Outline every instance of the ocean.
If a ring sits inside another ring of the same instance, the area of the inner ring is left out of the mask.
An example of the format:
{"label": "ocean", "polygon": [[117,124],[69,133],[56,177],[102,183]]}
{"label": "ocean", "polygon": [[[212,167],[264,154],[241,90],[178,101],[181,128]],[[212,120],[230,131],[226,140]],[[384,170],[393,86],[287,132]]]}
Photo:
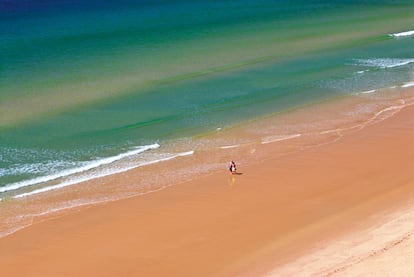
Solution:
{"label": "ocean", "polygon": [[[17,204],[20,208],[36,197],[104,176],[194,155],[196,151],[207,151],[218,148],[224,150],[248,143],[250,138],[236,138],[215,140],[208,136],[265,118],[348,97],[361,97],[361,101],[355,109],[327,118],[316,117],[313,122],[252,131],[256,139],[272,142],[298,137],[318,124],[317,119],[335,121],[336,126],[350,117],[375,118],[399,105],[403,105],[409,97],[400,90],[414,85],[414,5],[413,1],[319,1],[242,0],[202,1],[28,1],[0,1],[0,200],[0,213],[3,208],[2,235],[23,224],[15,217],[32,218],[34,213],[30,207],[13,213]],[[56,206],[36,207],[38,215],[57,210],[112,199],[108,192],[103,196],[80,201],[76,196]],[[214,163],[203,168],[204,172],[218,169],[221,165]],[[136,186],[141,190],[150,181],[144,178]],[[132,195],[125,191],[122,198]]]}

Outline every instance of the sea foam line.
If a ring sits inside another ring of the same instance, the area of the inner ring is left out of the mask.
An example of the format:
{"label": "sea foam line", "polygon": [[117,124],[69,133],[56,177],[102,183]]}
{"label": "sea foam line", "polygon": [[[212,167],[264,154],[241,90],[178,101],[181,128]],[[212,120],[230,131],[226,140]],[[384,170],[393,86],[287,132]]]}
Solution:
{"label": "sea foam line", "polygon": [[375,88],[374,90],[371,90],[360,92],[360,94],[370,94],[376,92]]}
{"label": "sea foam line", "polygon": [[359,66],[376,67],[382,68],[382,69],[399,67],[413,63],[414,63],[414,59],[409,58],[407,59],[387,58],[375,58],[371,59],[355,59],[355,60]]}
{"label": "sea foam line", "polygon": [[405,88],[409,87],[414,86],[414,82],[411,82],[404,84],[400,87]]}
{"label": "sea foam line", "polygon": [[12,198],[20,198],[29,196],[45,192],[62,188],[83,182],[115,174],[125,172],[132,169],[139,167],[145,166],[173,159],[177,157],[188,156],[194,154],[194,151],[189,151],[187,152],[183,152],[164,158],[146,162],[139,163],[132,166],[116,169],[108,170],[99,174],[88,176],[76,178],[56,185],[49,186],[35,190],[26,193],[18,194]]}
{"label": "sea foam line", "polygon": [[109,164],[124,158],[144,152],[148,150],[159,148],[161,146],[158,144],[150,144],[152,145],[138,146],[133,150],[110,157],[105,158],[97,160],[90,162],[83,166],[62,171],[55,174],[48,175],[10,184],[6,186],[0,188],[0,193],[10,191],[37,184],[54,180],[63,177],[87,171],[91,169],[96,168],[103,165]]}
{"label": "sea foam line", "polygon": [[224,146],[220,146],[221,149],[227,149],[236,148],[241,146],[239,143],[238,145],[234,145]]}
{"label": "sea foam line", "polygon": [[353,93],[353,95],[357,95],[356,96],[364,94],[371,94],[376,92],[376,90],[374,89],[372,90],[370,90],[358,92]]}
{"label": "sea foam line", "polygon": [[414,30],[410,30],[412,31],[408,31],[397,33],[389,34],[389,36],[394,37],[403,37],[410,36],[414,35]]}
{"label": "sea foam line", "polygon": [[266,144],[270,143],[277,142],[290,139],[297,138],[302,136],[302,134],[291,134],[293,135],[277,136],[270,137],[262,141],[261,144]]}

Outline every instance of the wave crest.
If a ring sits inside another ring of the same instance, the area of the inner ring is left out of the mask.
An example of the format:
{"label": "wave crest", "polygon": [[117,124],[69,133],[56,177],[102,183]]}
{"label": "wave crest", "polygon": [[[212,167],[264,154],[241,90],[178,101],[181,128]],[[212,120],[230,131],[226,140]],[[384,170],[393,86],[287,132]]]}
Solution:
{"label": "wave crest", "polygon": [[411,31],[407,31],[398,33],[389,34],[389,36],[398,38],[401,37],[413,36],[414,34],[414,30],[409,30]]}
{"label": "wave crest", "polygon": [[393,68],[402,66],[414,63],[414,59],[403,59],[383,58],[376,58],[374,59],[356,59],[356,65],[370,67],[375,67],[384,69],[387,68]]}
{"label": "wave crest", "polygon": [[39,177],[14,183],[5,186],[0,188],[0,193],[6,192],[19,189],[25,187],[34,185],[54,180],[63,177],[65,177],[93,169],[103,165],[110,164],[114,162],[130,156],[138,154],[144,152],[148,150],[159,148],[161,146],[158,144],[150,144],[152,145],[139,146],[134,149],[114,156],[108,157],[93,161],[87,162],[82,166],[69,169],[61,171],[57,173]]}

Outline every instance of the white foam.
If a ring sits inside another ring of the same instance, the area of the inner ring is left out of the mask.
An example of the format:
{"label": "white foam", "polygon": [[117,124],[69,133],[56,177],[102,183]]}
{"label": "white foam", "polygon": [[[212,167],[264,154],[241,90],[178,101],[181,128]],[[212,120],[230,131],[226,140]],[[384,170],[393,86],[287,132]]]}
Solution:
{"label": "white foam", "polygon": [[297,138],[302,136],[302,134],[291,134],[293,135],[277,136],[273,136],[265,138],[261,143],[264,144],[276,142],[282,141],[290,139]]}
{"label": "white foam", "polygon": [[363,94],[370,94],[375,92],[377,90],[370,90],[361,92],[359,93]]}
{"label": "white foam", "polygon": [[159,159],[146,162],[139,163],[132,166],[108,170],[100,173],[100,174],[85,176],[77,178],[55,185],[49,186],[35,190],[26,193],[18,194],[12,198],[20,198],[29,196],[45,192],[62,188],[70,186],[76,184],[94,179],[103,177],[114,174],[120,173],[139,167],[166,161],[173,159],[177,157],[188,156],[194,154],[194,151],[189,151],[187,152],[183,152]]}
{"label": "white foam", "polygon": [[392,68],[407,65],[411,63],[414,63],[414,59],[404,59],[384,58],[376,58],[372,59],[356,59],[358,65],[372,67],[377,67],[385,69],[386,68]]}
{"label": "white foam", "polygon": [[240,147],[243,146],[241,144],[238,144],[234,145],[222,146],[219,148],[224,149],[228,149]]}
{"label": "white foam", "polygon": [[414,86],[414,82],[411,82],[407,83],[401,86],[402,88],[406,88],[409,87]]}
{"label": "white foam", "polygon": [[414,35],[414,30],[410,30],[412,31],[408,31],[397,33],[389,34],[389,36],[394,37],[405,37]]}
{"label": "white foam", "polygon": [[152,145],[139,146],[134,149],[124,153],[119,154],[115,156],[105,158],[89,162],[84,165],[79,167],[61,171],[57,173],[45,176],[43,176],[23,181],[10,184],[0,188],[0,193],[10,191],[37,184],[54,180],[60,178],[87,171],[91,169],[96,168],[100,166],[112,163],[121,159],[147,151],[147,150],[159,148],[161,146],[158,144],[150,144]]}

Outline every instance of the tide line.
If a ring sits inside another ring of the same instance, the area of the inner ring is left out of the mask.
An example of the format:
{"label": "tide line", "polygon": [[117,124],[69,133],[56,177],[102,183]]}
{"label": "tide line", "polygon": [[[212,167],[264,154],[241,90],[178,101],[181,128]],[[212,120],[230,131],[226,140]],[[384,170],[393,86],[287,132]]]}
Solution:
{"label": "tide line", "polygon": [[229,149],[241,147],[245,145],[248,145],[246,144],[237,144],[235,145],[221,146],[219,147],[222,149]]}
{"label": "tide line", "polygon": [[286,140],[300,137],[303,135],[301,134],[294,134],[290,135],[282,136],[277,136],[269,137],[262,141],[261,144],[265,144],[277,142]]}
{"label": "tide line", "polygon": [[[400,104],[387,107],[375,113],[372,117],[368,119],[363,123],[348,127],[328,130],[319,132],[319,134],[323,135],[332,133],[336,133],[341,136],[342,136],[341,132],[345,131],[349,131],[355,129],[362,129],[366,126],[374,122],[378,119],[382,121],[389,118],[393,116],[404,108],[408,106],[414,105],[414,101],[412,102],[409,100],[414,100],[414,97],[411,98],[406,100],[402,99],[399,100]],[[390,115],[380,118],[382,115],[387,113],[390,112]]]}

